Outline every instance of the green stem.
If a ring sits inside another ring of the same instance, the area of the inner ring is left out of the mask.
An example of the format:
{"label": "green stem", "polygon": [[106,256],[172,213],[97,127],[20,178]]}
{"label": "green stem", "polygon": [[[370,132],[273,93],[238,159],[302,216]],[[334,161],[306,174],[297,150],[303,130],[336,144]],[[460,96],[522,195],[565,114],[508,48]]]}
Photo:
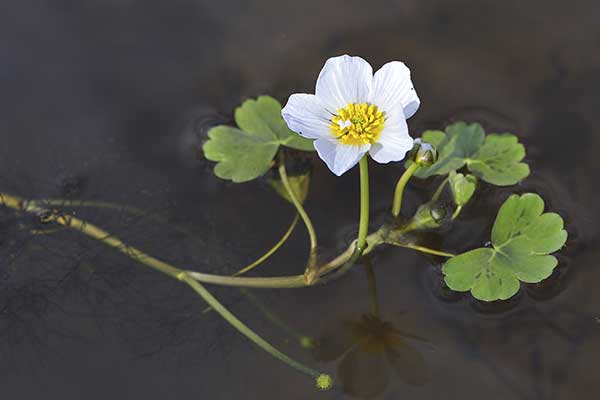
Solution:
{"label": "green stem", "polygon": [[451,218],[451,220],[455,220],[458,216],[462,210],[463,206],[461,205],[459,205],[455,210],[452,215]]}
{"label": "green stem", "polygon": [[250,264],[236,272],[233,276],[238,276],[246,273],[253,269],[269,258],[273,254],[285,243],[290,236],[294,229],[297,223],[299,218],[299,214],[296,214],[290,226],[279,241],[270,249],[266,253]]}
{"label": "green stem", "polygon": [[302,347],[309,348],[314,343],[314,339],[306,335],[301,334],[295,330],[282,319],[274,313],[255,295],[249,289],[242,288],[240,291],[264,316],[267,320],[277,327],[295,338]]}
{"label": "green stem", "polygon": [[409,180],[414,173],[420,166],[416,163],[412,163],[405,171],[398,181],[396,186],[393,200],[392,211],[392,216],[397,217],[400,213],[404,189]]}
{"label": "green stem", "polygon": [[44,199],[37,201],[30,201],[31,206],[41,207],[80,208],[78,207],[88,208],[109,209],[127,213],[153,221],[170,225],[174,229],[179,232],[195,238],[195,234],[189,230],[183,227],[171,224],[168,219],[158,214],[153,214],[149,212],[135,207],[117,204],[104,201],[83,200],[65,199]]}
{"label": "green stem", "polygon": [[367,245],[366,237],[367,239],[369,220],[369,184],[368,161],[368,157],[366,154],[359,160],[360,178],[360,209],[359,226],[357,244],[356,244],[359,255],[364,251]]}
{"label": "green stem", "polygon": [[309,259],[308,257],[307,266],[305,272],[305,278],[308,283],[312,283],[316,279],[317,259],[317,237],[311,220],[304,208],[302,204],[298,199],[292,188],[287,175],[285,164],[284,153],[280,152],[279,160],[280,164],[278,169],[281,180],[292,202],[303,221],[307,230],[309,236],[310,242]]}
{"label": "green stem", "polygon": [[[116,237],[96,226],[73,216],[66,216],[39,206],[44,201],[29,201],[16,196],[0,192],[0,206],[5,206],[21,212],[25,212],[37,215],[43,215],[48,222],[54,222],[58,224],[78,231],[97,240],[150,267],[173,277],[183,271],[138,249],[128,245]],[[353,242],[348,249],[332,260],[319,268],[316,281],[309,283],[305,281],[304,275],[298,275],[274,277],[237,277],[209,274],[191,271],[185,271],[188,275],[201,282],[210,284],[239,287],[279,289],[277,288],[299,288],[328,282],[333,279],[320,280],[319,276],[334,271],[347,264],[356,252],[356,247]],[[378,232],[371,234],[374,239],[367,252],[371,251],[376,246],[383,243]]]}
{"label": "green stem", "polygon": [[[287,240],[293,231],[299,219],[299,215],[296,213],[292,222],[292,223],[288,229],[277,243],[263,255],[253,262],[235,273],[231,276],[237,276],[242,275],[248,272],[256,267],[266,260],[280,248]],[[209,312],[213,309],[209,306],[203,310],[203,314]]]}
{"label": "green stem", "polygon": [[433,202],[437,201],[441,195],[442,192],[445,186],[449,180],[449,177],[446,177],[440,184],[434,193],[431,200]]}
{"label": "green stem", "polygon": [[451,258],[455,256],[455,254],[445,252],[432,249],[422,246],[410,243],[391,243],[393,244],[400,247],[410,248],[421,252],[438,256]]}
{"label": "green stem", "polygon": [[[321,389],[329,388],[331,384],[331,377],[309,368],[285,355],[267,342],[238,319],[213,296],[189,273],[151,256],[134,247],[127,245],[118,238],[99,228],[75,217],[62,215],[43,208],[36,204],[5,193],[0,193],[0,204],[17,210],[38,215],[43,215],[48,222],[55,222],[60,225],[77,230],[117,250],[132,259],[188,284],[197,293],[216,311],[236,329],[250,340],[273,356],[290,366],[314,378]],[[232,279],[249,279],[247,278],[238,278],[224,277]]]}
{"label": "green stem", "polygon": [[217,300],[209,291],[186,272],[183,272],[178,275],[178,279],[186,283],[197,293],[217,312],[230,324],[237,330],[262,349],[275,358],[280,360],[289,366],[318,380],[327,380],[331,381],[331,377],[310,368],[294,360],[270,344],[241,321]]}

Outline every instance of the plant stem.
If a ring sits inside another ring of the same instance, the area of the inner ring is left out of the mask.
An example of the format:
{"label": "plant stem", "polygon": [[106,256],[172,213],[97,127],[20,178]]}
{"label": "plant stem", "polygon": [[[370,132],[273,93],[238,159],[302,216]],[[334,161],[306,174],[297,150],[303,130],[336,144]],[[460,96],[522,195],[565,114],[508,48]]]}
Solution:
{"label": "plant stem", "polygon": [[414,173],[420,166],[416,163],[412,163],[405,171],[400,178],[397,183],[395,190],[392,207],[392,216],[397,217],[400,213],[404,189],[409,180]]}
{"label": "plant stem", "polygon": [[287,240],[290,236],[294,229],[299,219],[299,214],[296,214],[290,226],[279,241],[270,249],[264,254],[252,263],[236,272],[233,276],[238,276],[246,273],[253,269],[260,264],[266,260],[280,248]]}
{"label": "plant stem", "polygon": [[178,275],[178,279],[186,283],[197,293],[217,312],[230,324],[237,330],[262,349],[275,358],[278,359],[291,367],[316,379],[322,376],[323,374],[308,367],[296,361],[280,351],[262,338],[241,321],[226,308],[202,285],[185,272],[182,272]]}
{"label": "plant stem", "polygon": [[360,180],[360,208],[359,225],[358,236],[356,245],[359,255],[363,253],[367,245],[366,237],[367,238],[369,222],[369,184],[368,161],[368,157],[366,154],[359,160]]}
{"label": "plant stem", "polygon": [[463,206],[461,205],[459,205],[455,210],[452,215],[451,218],[451,220],[455,220],[458,216],[462,210]]}
{"label": "plant stem", "polygon": [[437,201],[441,195],[442,192],[445,186],[449,180],[449,177],[446,177],[440,184],[434,193],[431,200],[433,202]]}
{"label": "plant stem", "polygon": [[409,243],[390,243],[392,244],[401,247],[409,248],[425,253],[443,257],[447,257],[450,258],[455,256],[455,254],[445,252],[428,248],[423,246],[418,245]]}
{"label": "plant stem", "polygon": [[[12,195],[0,193],[0,204],[16,210],[39,215],[43,215],[48,222],[55,222],[63,226],[78,230],[83,233],[109,246],[126,255],[130,258],[188,284],[198,294],[216,311],[237,330],[261,348],[276,358],[299,371],[317,379],[330,381],[331,377],[314,370],[292,359],[271,345],[237,318],[201,285],[189,272],[182,270],[149,255],[134,247],[128,245],[100,228],[72,216],[64,216],[38,206],[39,203],[29,202]],[[223,277],[231,279],[249,279],[247,278],[239,278]],[[302,276],[297,277],[302,280]]]}
{"label": "plant stem", "polygon": [[317,237],[311,220],[301,203],[294,192],[288,179],[285,163],[284,153],[280,152],[279,166],[278,170],[283,184],[293,204],[304,223],[308,233],[310,241],[310,245],[309,256],[304,276],[308,283],[312,283],[316,279],[317,259]]}
{"label": "plant stem", "polygon": [[242,288],[240,291],[263,315],[267,320],[277,327],[295,338],[301,346],[307,348],[312,342],[314,345],[314,339],[306,335],[301,334],[295,330],[285,321],[269,309],[256,295],[246,288]]}

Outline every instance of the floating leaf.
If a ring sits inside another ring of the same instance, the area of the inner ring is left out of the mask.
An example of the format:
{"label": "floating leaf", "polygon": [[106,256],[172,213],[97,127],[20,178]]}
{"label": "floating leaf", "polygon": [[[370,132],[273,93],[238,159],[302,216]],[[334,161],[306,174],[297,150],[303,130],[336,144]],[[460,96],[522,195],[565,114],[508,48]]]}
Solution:
{"label": "floating leaf", "polygon": [[[292,176],[288,176],[288,180],[293,191],[300,203],[304,203],[307,196],[310,184],[310,174],[308,172],[302,175]],[[272,179],[268,182],[278,194],[283,198],[289,202],[293,203],[291,198],[281,180],[277,179]]]}
{"label": "floating leaf", "polygon": [[476,153],[484,142],[485,134],[483,128],[478,124],[467,124],[463,122],[459,122],[448,126],[445,133],[441,131],[425,131],[422,137],[422,141],[435,145],[438,153],[438,159],[431,167],[421,167],[415,172],[415,176],[422,178],[426,178],[436,175],[443,175],[447,174],[451,171],[459,169],[465,165],[466,161]]}
{"label": "floating leaf", "polygon": [[530,171],[528,165],[521,162],[525,155],[525,149],[523,145],[519,143],[517,137],[511,134],[506,133],[504,134],[491,134],[487,136],[483,145],[473,157],[473,159],[467,160],[468,168],[471,172],[487,182],[491,183],[498,186],[505,186],[515,184],[529,175]]}
{"label": "floating leaf", "polygon": [[456,205],[461,206],[465,205],[471,198],[474,193],[476,187],[477,179],[476,177],[470,174],[465,175],[451,171],[449,175],[449,182],[451,190],[453,195],[454,201]]}
{"label": "floating leaf", "polygon": [[204,155],[207,159],[218,162],[214,169],[216,176],[236,182],[243,182],[252,180],[265,174],[269,169],[280,145],[302,150],[310,151],[314,150],[312,141],[304,138],[289,129],[281,116],[281,104],[273,98],[268,96],[261,96],[254,100],[246,100],[235,112],[235,121],[240,129],[222,125],[212,128],[208,133],[209,139],[203,146]]}
{"label": "floating leaf", "polygon": [[279,146],[277,142],[273,142],[269,136],[248,133],[232,127],[222,125],[211,129],[208,134],[209,139],[203,146],[204,155],[207,159],[218,162],[213,170],[217,177],[235,182],[243,182],[252,180],[265,174],[269,169]]}
{"label": "floating leaf", "polygon": [[[445,132],[439,131],[426,131],[422,136],[422,140],[436,146],[439,158],[432,166],[419,168],[414,175],[420,178],[426,178],[436,175],[445,175],[466,165],[471,173],[489,183],[500,186],[513,185],[529,175],[529,167],[520,161],[525,157],[525,150],[523,145],[519,143],[517,137],[509,133],[485,135],[483,128],[478,124],[467,124],[461,121],[448,126]],[[407,161],[406,166],[410,165],[412,161]]]}
{"label": "floating leaf", "polygon": [[250,133],[268,133],[270,138],[275,138],[279,144],[295,149],[307,151],[314,151],[313,141],[305,138],[290,130],[281,115],[282,106],[277,100],[269,96],[260,96],[255,100],[251,99],[247,100],[239,107],[235,110],[235,121],[239,128]]}
{"label": "floating leaf", "polygon": [[443,268],[446,284],[452,289],[458,291],[470,291],[475,298],[486,301],[503,300],[512,297],[519,290],[520,282],[537,283],[550,276],[557,263],[557,259],[549,254],[561,249],[567,238],[567,233],[563,228],[563,219],[557,213],[543,213],[544,203],[539,195],[531,193],[520,195],[511,195],[500,208],[492,230],[492,247],[475,249],[454,257],[447,261]]}

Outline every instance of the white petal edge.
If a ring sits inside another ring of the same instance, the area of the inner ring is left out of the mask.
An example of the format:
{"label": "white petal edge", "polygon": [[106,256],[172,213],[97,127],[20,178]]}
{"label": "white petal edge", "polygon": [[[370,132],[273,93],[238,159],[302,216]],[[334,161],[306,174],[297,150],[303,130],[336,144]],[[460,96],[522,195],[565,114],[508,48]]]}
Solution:
{"label": "white petal edge", "polygon": [[406,121],[402,116],[397,116],[396,118],[387,120],[383,130],[377,142],[372,145],[369,153],[374,160],[379,163],[387,163],[395,161],[400,161],[405,158],[407,152],[413,148],[414,142],[413,138],[409,135],[408,128]]}
{"label": "white petal edge", "polygon": [[331,113],[337,113],[338,109],[345,107],[350,103],[360,103],[368,101],[373,81],[373,71],[371,65],[361,57],[355,56],[342,55],[340,56],[329,58],[322,69],[317,80],[315,94],[326,106]]}
{"label": "white petal edge", "polygon": [[335,175],[340,176],[347,171],[356,165],[362,157],[366,154],[370,147],[369,144],[357,146],[358,145],[345,145],[333,140],[319,139],[314,142],[315,148],[320,158],[325,162],[328,167]]}
{"label": "white petal edge", "polygon": [[309,94],[299,93],[290,95],[287,103],[281,112],[283,118],[290,129],[304,137],[312,139],[331,137],[330,121],[331,115],[319,99],[315,95]]}
{"label": "white petal edge", "polygon": [[410,77],[410,70],[403,62],[397,61],[392,61],[381,67],[375,74],[373,78],[372,90],[370,94],[369,102],[388,113],[398,112],[401,108],[406,119],[410,118],[419,108],[420,102]]}

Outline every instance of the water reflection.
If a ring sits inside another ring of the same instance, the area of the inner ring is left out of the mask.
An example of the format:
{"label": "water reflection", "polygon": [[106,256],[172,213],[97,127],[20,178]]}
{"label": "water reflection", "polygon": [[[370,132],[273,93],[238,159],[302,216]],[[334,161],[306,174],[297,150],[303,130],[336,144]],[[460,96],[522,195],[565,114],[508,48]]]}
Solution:
{"label": "water reflection", "polygon": [[365,266],[371,289],[371,311],[362,315],[340,321],[317,338],[313,353],[316,360],[323,362],[338,361],[337,371],[342,390],[348,395],[359,398],[372,398],[384,392],[391,380],[393,375],[406,384],[418,386],[426,384],[430,378],[429,371],[423,356],[413,342],[426,343],[425,339],[399,329],[391,322],[380,316],[374,273],[371,264]]}

